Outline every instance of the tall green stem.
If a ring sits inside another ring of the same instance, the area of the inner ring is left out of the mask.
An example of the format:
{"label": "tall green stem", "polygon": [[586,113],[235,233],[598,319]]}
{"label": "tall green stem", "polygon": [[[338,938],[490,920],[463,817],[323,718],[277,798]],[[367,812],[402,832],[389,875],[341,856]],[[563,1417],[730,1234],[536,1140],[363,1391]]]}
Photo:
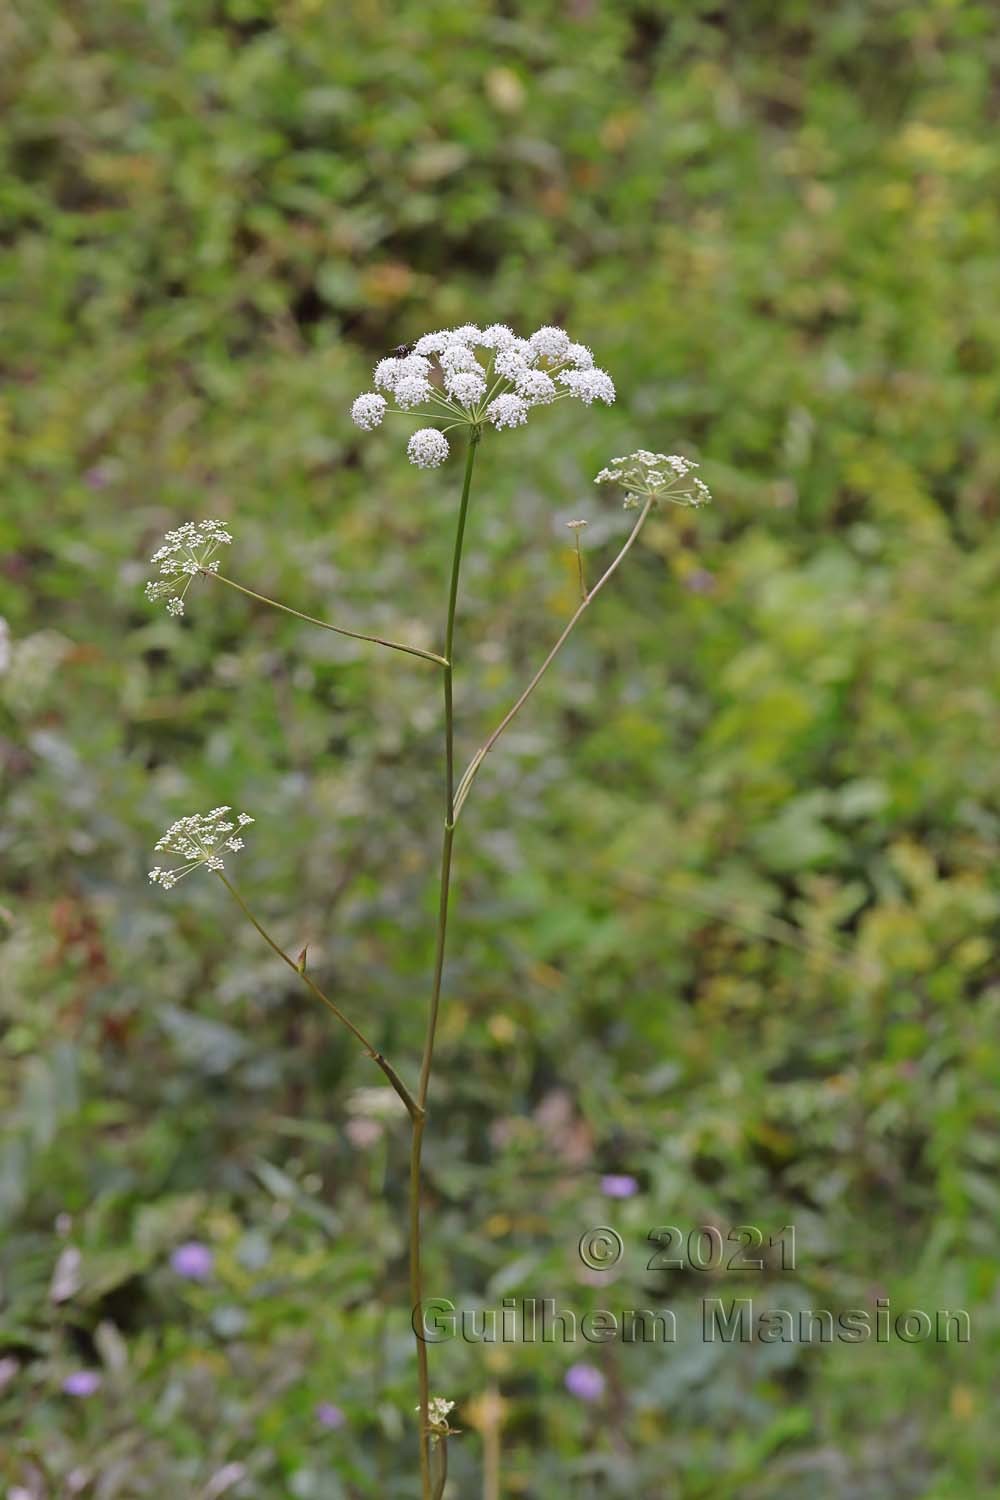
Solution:
{"label": "tall green stem", "polygon": [[[474,462],[480,435],[476,428],[471,428],[456,531],[449,592],[444,651],[445,783],[445,811],[441,861],[435,963],[417,1098],[418,1113],[411,1115],[412,1127],[409,1192],[409,1250],[410,1296],[415,1328],[419,1326],[419,1310],[423,1301],[421,1250],[421,1172],[423,1140],[441,994],[445,952],[455,818],[453,680],[453,643],[461,561]],[[420,1418],[420,1455],[423,1500],[433,1500],[428,1427],[429,1379],[426,1343],[417,1333],[417,1351]]]}

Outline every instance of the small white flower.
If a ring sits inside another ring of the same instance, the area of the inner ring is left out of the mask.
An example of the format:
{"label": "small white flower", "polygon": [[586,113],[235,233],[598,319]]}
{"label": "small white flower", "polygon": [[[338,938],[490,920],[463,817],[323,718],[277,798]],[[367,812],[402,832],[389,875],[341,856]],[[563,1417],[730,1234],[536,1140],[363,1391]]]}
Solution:
{"label": "small white flower", "polygon": [[199,572],[218,572],[219,562],[214,556],[220,546],[232,544],[232,536],[222,522],[217,520],[206,520],[199,522],[188,522],[166,534],[162,545],[152,556],[152,562],[158,565],[160,577],[146,582],[145,595],[151,602],[165,597],[167,612],[176,617],[184,614],[184,598],[191,581]]}
{"label": "small white flower", "polygon": [[[447,1436],[452,1430],[449,1425],[448,1418],[450,1413],[454,1410],[455,1402],[442,1397],[438,1396],[429,1399],[427,1415],[428,1426],[431,1430],[441,1436]],[[420,1406],[415,1409],[419,1414]]]}
{"label": "small white flower", "polygon": [[593,368],[594,362],[591,350],[585,345],[578,343],[570,343],[565,352],[564,357],[578,369],[581,370]]}
{"label": "small white flower", "polygon": [[425,356],[442,352],[451,339],[451,335],[447,329],[428,333],[420,337],[414,346],[415,352]]}
{"label": "small white flower", "polygon": [[417,375],[405,375],[397,380],[394,390],[395,399],[401,409],[407,410],[419,405],[424,401],[432,399],[434,393],[433,388],[424,377]]}
{"label": "small white flower", "polygon": [[526,364],[533,365],[537,363],[538,355],[536,350],[529,339],[515,337],[513,341],[506,346],[509,352],[522,357]]}
{"label": "small white flower", "polygon": [[552,363],[556,363],[564,359],[570,346],[570,340],[568,334],[560,328],[544,325],[532,334],[529,341],[536,355]]}
{"label": "small white flower", "polygon": [[357,397],[352,406],[351,413],[354,423],[365,430],[372,430],[382,422],[388,405],[384,397],[375,393],[366,393]]}
{"label": "small white flower", "polygon": [[483,375],[469,371],[459,371],[448,374],[445,380],[445,387],[450,397],[466,408],[472,408],[486,393],[486,382]]}
{"label": "small white flower", "polygon": [[515,377],[516,393],[531,405],[547,404],[555,399],[557,394],[556,387],[550,376],[541,370],[525,369]]}
{"label": "small white flower", "polygon": [[509,347],[498,351],[494,360],[494,369],[497,374],[509,380],[515,381],[529,369],[529,364],[523,353]]}
{"label": "small white flower", "polygon": [[440,355],[440,363],[444,371],[450,373],[462,371],[475,372],[481,372],[482,368],[471,347],[467,344],[456,341],[448,343]]}
{"label": "small white flower", "polygon": [[527,419],[528,405],[522,398],[512,393],[505,393],[496,397],[486,408],[486,415],[497,430],[524,425]]}
{"label": "small white flower", "polygon": [[427,377],[433,367],[431,360],[416,352],[414,352],[398,359],[399,371],[399,377]]}
{"label": "small white flower", "polygon": [[481,343],[482,339],[481,331],[477,325],[467,324],[451,330],[450,339],[469,344],[476,344]]}
{"label": "small white flower", "polygon": [[407,452],[410,462],[421,468],[434,468],[440,466],[448,456],[450,446],[445,436],[436,428],[427,427],[418,430],[410,437],[407,447]]}
{"label": "small white flower", "polygon": [[489,349],[500,350],[509,347],[516,337],[511,328],[503,324],[494,324],[489,326],[483,331],[480,341],[482,346]]}
{"label": "small white flower", "polygon": [[218,851],[222,848],[238,851],[244,847],[244,840],[234,835],[235,830],[253,823],[255,819],[244,813],[239,814],[235,821],[228,816],[232,810],[227,806],[220,806],[203,815],[189,815],[174,822],[155,845],[156,852],[165,851],[180,855],[186,863],[172,870],[157,866],[150,870],[148,877],[151,883],[169,889],[194,869],[203,866],[211,871],[220,872],[224,869],[224,862]]}
{"label": "small white flower", "polygon": [[610,377],[602,370],[593,368],[584,370],[563,370],[556,376],[557,380],[567,388],[570,394],[580,399],[587,405],[591,405],[596,398],[610,405],[615,399],[615,387]]}
{"label": "small white flower", "polygon": [[710,490],[694,472],[700,466],[681,455],[667,455],[646,450],[638,450],[632,454],[616,458],[596,476],[596,483],[614,482],[626,491],[625,506],[632,509],[644,498],[696,507],[711,501]]}
{"label": "small white flower", "polygon": [[401,373],[400,366],[402,361],[394,357],[385,357],[376,364],[373,373],[373,382],[377,388],[385,390],[392,390]]}

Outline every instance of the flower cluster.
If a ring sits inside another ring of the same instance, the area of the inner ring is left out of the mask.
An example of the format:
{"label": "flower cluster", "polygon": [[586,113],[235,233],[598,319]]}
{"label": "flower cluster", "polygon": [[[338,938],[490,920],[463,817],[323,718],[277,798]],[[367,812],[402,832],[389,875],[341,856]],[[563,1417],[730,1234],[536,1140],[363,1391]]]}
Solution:
{"label": "flower cluster", "polygon": [[227,806],[220,806],[203,815],[191,815],[180,819],[173,823],[155,846],[156,851],[166,851],[180,855],[186,862],[183,866],[173,869],[164,869],[158,866],[149,871],[149,880],[168,890],[196,867],[203,866],[212,871],[223,871],[224,863],[219,851],[223,849],[238,851],[244,847],[244,840],[235,831],[253,823],[255,819],[241,812],[234,821],[227,816],[232,810]]}
{"label": "flower cluster", "polygon": [[152,563],[159,565],[160,578],[146,582],[145,596],[152,601],[167,597],[167,612],[176,617],[184,614],[184,596],[193,577],[202,571],[217,572],[220,563],[213,559],[220,546],[231,544],[233,539],[224,524],[216,519],[198,522],[188,522],[167,533],[162,546],[153,554]]}
{"label": "flower cluster", "polygon": [[373,371],[375,390],[358,396],[352,406],[352,419],[366,431],[378,427],[389,409],[387,396],[394,400],[397,410],[446,422],[445,428],[423,427],[409,439],[407,450],[411,463],[424,468],[438,467],[448,455],[449,445],[444,433],[454,426],[482,427],[488,422],[498,430],[523,425],[531,408],[572,396],[591,406],[595,399],[610,404],[615,400],[615,386],[606,372],[595,367],[590,349],[572,341],[564,330],[548,326],[537,329],[529,338],[520,338],[508,326],[496,324],[481,330],[473,324],[426,334],[416,341],[409,352],[380,360]]}
{"label": "flower cluster", "polygon": [[[455,1430],[450,1427],[448,1419],[450,1412],[455,1408],[455,1402],[439,1396],[430,1398],[428,1405],[428,1429],[437,1436],[447,1436]],[[420,1411],[419,1405],[415,1410]]]}
{"label": "flower cluster", "polygon": [[646,450],[638,450],[630,455],[616,458],[596,476],[596,483],[614,482],[626,490],[625,508],[634,508],[644,500],[665,501],[680,505],[698,507],[712,500],[709,488],[692,472],[700,466],[681,455],[667,455]]}

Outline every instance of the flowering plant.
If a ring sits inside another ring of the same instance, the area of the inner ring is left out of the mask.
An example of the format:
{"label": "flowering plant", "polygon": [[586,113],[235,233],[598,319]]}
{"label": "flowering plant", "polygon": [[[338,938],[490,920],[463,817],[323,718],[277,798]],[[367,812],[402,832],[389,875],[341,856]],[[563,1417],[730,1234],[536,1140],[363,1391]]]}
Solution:
{"label": "flowering plant", "polygon": [[425,334],[407,352],[381,359],[372,372],[376,390],[358,396],[351,407],[354,422],[367,431],[379,425],[390,410],[385,392],[394,399],[397,411],[444,421],[445,427],[422,427],[412,434],[406,449],[411,462],[422,468],[438,467],[449,455],[446,431],[463,426],[477,431],[489,423],[498,431],[524,425],[531,409],[573,396],[590,406],[596,398],[610,405],[615,399],[615,386],[606,372],[595,367],[591,352],[585,345],[572,342],[565,330],[545,325],[526,338],[518,337],[508,326],[496,324],[482,330],[472,325]]}
{"label": "flowering plant", "polygon": [[228,806],[220,806],[203,815],[192,815],[180,818],[170,826],[155,846],[156,851],[167,851],[179,854],[186,862],[182,867],[167,870],[157,866],[148,873],[150,882],[169,889],[188,873],[202,865],[217,873],[224,869],[224,860],[219,852],[221,848],[236,852],[244,848],[244,840],[235,834],[235,830],[251,824],[256,820],[241,812],[233,822],[227,816],[231,810]]}
{"label": "flowering plant", "polygon": [[203,572],[218,572],[220,564],[215,554],[220,546],[232,544],[232,537],[221,521],[206,520],[199,522],[189,522],[167,533],[161,546],[153,555],[151,561],[159,566],[160,578],[148,581],[145,587],[146,597],[151,600],[167,597],[167,613],[176,616],[184,615],[184,597],[193,578]]}
{"label": "flowering plant", "polygon": [[[581,601],[527,685],[458,776],[454,750],[454,700],[455,626],[461,566],[476,454],[486,428],[502,431],[523,425],[532,410],[567,398],[611,404],[616,395],[610,376],[595,366],[590,351],[556,327],[541,327],[525,340],[503,324],[484,329],[466,325],[425,335],[408,348],[378,362],[374,371],[375,390],[356,397],[351,412],[356,425],[370,431],[392,410],[444,424],[419,428],[408,440],[407,455],[419,468],[437,468],[449,455],[447,432],[464,427],[467,440],[463,481],[457,517],[440,653],[330,623],[259,594],[221,573],[216,551],[233,540],[220,521],[189,522],[169,533],[153,558],[162,576],[146,587],[150,599],[167,598],[168,613],[182,615],[187,591],[195,576],[218,582],[313,625],[422,659],[440,671],[444,714],[442,827],[434,967],[417,1081],[409,1083],[308,973],[306,950],[294,959],[263,927],[226,873],[222,851],[239,851],[244,846],[238,830],[254,821],[244,813],[232,819],[227,805],[176,820],[155,847],[179,855],[185,863],[174,869],[153,868],[149,880],[167,889],[199,866],[216,875],[272,951],[355,1038],[404,1104],[410,1121],[409,1217],[408,1221],[410,1298],[413,1310],[423,1302],[422,1251],[422,1148],[427,1124],[447,938],[453,846],[460,816],[480,766],[544,676],[582,616],[606,586],[634,544],[653,506],[662,501],[697,506],[711,498],[690,459],[641,450],[613,461],[595,477],[598,483],[617,483],[625,492],[625,507],[640,511],[626,538],[594,586],[587,589],[579,545],[581,522],[568,522],[575,539]],[[427,1346],[418,1334],[416,1348],[419,1397],[419,1465],[422,1500],[440,1500],[446,1483],[452,1400],[430,1394]],[[599,1372],[576,1366],[569,1374],[596,1399]],[[633,1180],[619,1176],[605,1179],[610,1196],[626,1196]]]}
{"label": "flowering plant", "polygon": [[596,483],[615,483],[626,490],[625,508],[638,508],[646,499],[696,507],[706,504],[711,498],[708,487],[694,472],[700,465],[680,455],[667,455],[646,450],[638,450],[626,456],[616,458],[596,475]]}

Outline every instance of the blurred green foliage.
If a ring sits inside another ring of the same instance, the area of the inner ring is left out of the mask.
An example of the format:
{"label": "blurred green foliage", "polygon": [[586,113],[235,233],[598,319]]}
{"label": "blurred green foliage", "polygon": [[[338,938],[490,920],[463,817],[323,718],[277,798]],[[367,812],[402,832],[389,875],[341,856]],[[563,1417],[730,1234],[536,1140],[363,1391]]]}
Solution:
{"label": "blurred green foliage", "polygon": [[[0,692],[2,778],[0,1410],[7,1495],[332,1500],[413,1495],[412,1360],[403,1263],[404,1128],[370,1117],[374,1074],[295,987],[210,880],[164,895],[143,885],[153,840],[176,815],[229,801],[257,815],[238,875],[251,901],[403,1068],[413,1071],[429,974],[440,772],[435,670],[321,634],[204,584],[180,624],[142,601],[146,555],[168,525],[219,514],[234,528],[233,576],[304,610],[436,646],[458,476],[406,465],[402,425],[362,438],[345,414],[375,356],[426,329],[457,322],[564,323],[616,377],[620,403],[608,414],[559,408],[483,445],[460,622],[460,736],[468,752],[507,705],[572,607],[575,567],[562,522],[586,514],[595,569],[623,520],[589,483],[609,455],[638,445],[697,454],[717,505],[660,517],[479,778],[461,826],[457,907],[429,1150],[428,1288],[464,1307],[550,1294],[571,1307],[696,1306],[703,1295],[753,1294],[762,1305],[967,1307],[971,1345],[438,1347],[433,1385],[458,1399],[454,1494],[478,1495],[491,1397],[502,1396],[504,1497],[952,1500],[995,1496],[1000,998],[995,969],[1000,402],[998,43],[994,6],[960,0],[459,4],[451,0],[87,0],[13,0],[3,12],[0,606],[11,636]],[[797,1227],[798,1269],[755,1277],[646,1271],[651,1227],[708,1223]],[[600,1222],[624,1235],[621,1272],[584,1284],[575,1244]],[[214,1249],[213,1277],[187,1283],[169,1268],[172,1249],[193,1236]],[[584,1357],[607,1376],[604,1400],[586,1407],[563,1390],[566,1366]],[[643,1191],[625,1204],[601,1197],[603,1171],[634,1172]],[[86,1400],[60,1390],[75,1369],[102,1369],[103,1389]],[[316,1420],[324,1400],[347,1414],[339,1431]]]}

